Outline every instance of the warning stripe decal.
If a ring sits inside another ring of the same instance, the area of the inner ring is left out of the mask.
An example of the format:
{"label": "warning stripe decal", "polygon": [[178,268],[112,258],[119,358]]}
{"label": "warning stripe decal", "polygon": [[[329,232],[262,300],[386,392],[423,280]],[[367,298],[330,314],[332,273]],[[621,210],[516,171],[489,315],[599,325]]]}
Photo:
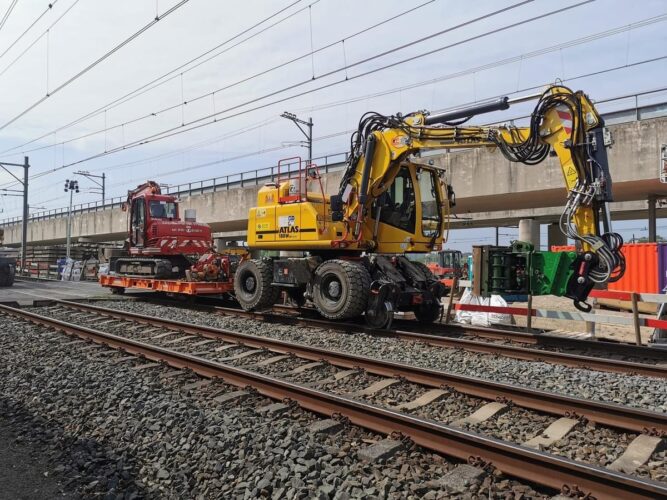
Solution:
{"label": "warning stripe decal", "polygon": [[571,113],[567,107],[563,106],[557,106],[556,109],[558,115],[562,122],[563,128],[568,134],[572,133],[573,122],[573,118]]}

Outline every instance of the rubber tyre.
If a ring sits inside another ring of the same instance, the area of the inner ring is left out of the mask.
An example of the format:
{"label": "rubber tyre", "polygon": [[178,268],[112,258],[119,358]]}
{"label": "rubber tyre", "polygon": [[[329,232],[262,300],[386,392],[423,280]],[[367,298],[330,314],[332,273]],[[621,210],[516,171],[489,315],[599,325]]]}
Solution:
{"label": "rubber tyre", "polygon": [[271,285],[273,281],[273,262],[269,259],[254,259],[245,261],[239,265],[234,278],[234,288],[236,299],[244,310],[260,310],[268,308],[275,304],[280,293],[279,289]]}
{"label": "rubber tyre", "polygon": [[[324,261],[315,271],[315,276],[313,286],[313,301],[320,314],[327,319],[340,320],[355,318],[361,315],[366,309],[370,287],[371,278],[369,272],[363,265],[343,260],[335,260]],[[337,293],[332,294],[332,285]]]}
{"label": "rubber tyre", "polygon": [[437,281],[438,279],[424,263],[416,261],[415,261],[411,263],[420,269],[427,281]]}

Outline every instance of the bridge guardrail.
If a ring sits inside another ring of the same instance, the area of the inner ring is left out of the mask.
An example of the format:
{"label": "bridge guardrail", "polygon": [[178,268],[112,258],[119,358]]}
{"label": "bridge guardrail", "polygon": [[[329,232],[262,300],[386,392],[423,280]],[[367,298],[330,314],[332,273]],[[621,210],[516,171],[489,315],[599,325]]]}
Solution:
{"label": "bridge guardrail", "polygon": [[[231,174],[199,181],[163,187],[163,193],[177,196],[201,194],[265,183],[277,178],[277,165],[269,167]],[[119,196],[103,201],[89,202],[72,206],[72,214],[100,211],[120,207],[126,200],[126,196]],[[348,152],[343,152],[313,158],[313,163],[317,164],[322,174],[342,168],[343,162],[347,160]],[[34,213],[29,217],[29,221],[49,219],[66,216],[68,212],[68,206]],[[21,223],[22,217],[16,216],[0,220],[0,227]],[[290,172],[296,163],[289,163],[288,167]]]}

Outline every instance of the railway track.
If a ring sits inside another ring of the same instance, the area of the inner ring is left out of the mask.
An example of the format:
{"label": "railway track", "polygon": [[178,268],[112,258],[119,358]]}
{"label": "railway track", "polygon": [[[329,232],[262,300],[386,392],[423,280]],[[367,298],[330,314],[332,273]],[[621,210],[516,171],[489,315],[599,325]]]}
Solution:
{"label": "railway track", "polygon": [[[199,307],[203,310],[223,315],[248,318],[268,323],[276,323],[336,330],[351,333],[361,333],[423,343],[428,345],[459,349],[532,361],[541,361],[573,367],[597,370],[615,373],[634,374],[667,379],[667,350],[655,349],[628,344],[572,339],[545,334],[538,334],[477,327],[434,324],[425,327],[413,321],[404,320],[396,322],[399,328],[388,330],[376,330],[357,324],[336,322],[304,316],[301,310],[290,307],[274,307],[273,312],[251,312],[229,307],[211,306],[194,306],[190,304],[186,307]],[[148,302],[174,305],[173,302],[151,300]],[[564,353],[565,349],[588,354]]]}
{"label": "railway track", "polygon": [[[574,398],[394,363],[366,358],[219,329],[198,326],[87,305],[60,301],[45,310],[46,316],[4,306],[0,307],[2,312],[157,361],[162,361],[179,368],[188,368],[203,376],[221,378],[233,385],[255,387],[261,394],[278,399],[289,398],[305,408],[327,416],[339,412],[353,423],[380,433],[399,432],[421,445],[450,456],[465,460],[471,456],[478,456],[508,474],[553,488],[576,485],[584,491],[594,493],[597,497],[652,498],[667,494],[667,487],[663,484],[612,471],[446,425],[397,408],[384,408],[368,402],[381,388],[401,382],[410,382],[430,389],[419,397],[426,401],[435,394],[455,391],[488,401],[483,406],[505,406],[510,403],[533,410],[572,417],[572,411],[595,422],[631,431],[653,428],[658,432],[667,431],[667,415]],[[330,374],[331,385],[354,375],[366,376],[371,384],[356,394],[367,401],[354,400],[329,390],[314,389],[323,381],[298,383],[260,373],[285,363],[291,365],[278,374],[292,373],[298,380],[325,363],[335,368]],[[403,408],[420,409],[419,401],[415,400]],[[125,332],[121,335],[100,331],[96,328]],[[68,321],[51,317],[63,313]],[[71,322],[94,324],[96,329]]]}

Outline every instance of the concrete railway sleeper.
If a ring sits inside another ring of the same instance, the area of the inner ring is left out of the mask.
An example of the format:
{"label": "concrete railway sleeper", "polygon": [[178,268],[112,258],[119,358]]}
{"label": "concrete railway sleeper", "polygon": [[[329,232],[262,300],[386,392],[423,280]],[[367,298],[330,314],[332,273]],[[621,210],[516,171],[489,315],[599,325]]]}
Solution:
{"label": "concrete railway sleeper", "polygon": [[423,342],[430,345],[457,348],[475,352],[498,354],[519,359],[536,360],[576,367],[619,373],[635,374],[663,378],[667,377],[667,350],[656,349],[613,341],[579,339],[545,333],[531,333],[506,329],[434,323],[425,327],[414,321],[393,319],[392,329],[380,330],[357,323],[324,320],[310,315],[311,309],[274,304],[272,310],[260,312],[244,310],[232,307],[213,305],[210,301],[186,303],[152,296],[141,296],[132,300],[173,307],[181,307],[229,316],[253,319],[262,322],[321,328],[349,333],[356,332],[383,337],[391,337],[409,341]]}
{"label": "concrete railway sleeper", "polygon": [[[260,361],[243,361],[251,366],[275,364],[288,359],[259,349],[229,355],[224,354],[226,362],[215,361],[191,354],[173,350],[164,344],[180,349],[188,343],[193,348],[210,350],[215,343],[189,332],[165,331],[158,333],[157,328],[151,327],[150,339],[162,341],[162,346],[112,334],[7,306],[0,306],[3,313],[139,356],[178,368],[186,368],[204,377],[221,378],[227,383],[242,387],[251,386],[263,395],[279,400],[290,399],[305,409],[327,416],[337,414],[347,418],[353,424],[384,434],[398,433],[421,446],[463,460],[479,456],[478,463],[488,464],[507,474],[551,488],[588,493],[598,498],[656,498],[667,494],[667,488],[665,484],[632,476],[616,471],[578,462],[537,450],[528,446],[520,446],[407,413],[398,408],[383,408],[364,400],[357,400],[312,387],[283,380],[231,365],[245,358],[249,360],[256,354],[263,353],[267,356]],[[392,379],[372,383],[352,396],[367,398],[398,382]],[[484,415],[475,417],[485,407],[466,417],[484,420]],[[116,324],[108,318],[102,327]],[[244,346],[236,344],[228,350],[235,351]],[[358,372],[359,368],[337,372]],[[301,373],[306,371],[301,364]],[[77,321],[85,319],[79,315]]]}
{"label": "concrete railway sleeper", "polygon": [[[667,379],[667,351],[657,350],[629,345],[626,351],[625,345],[611,344],[611,349],[607,350],[607,343],[597,343],[590,341],[556,338],[555,336],[535,335],[524,341],[524,337],[518,337],[518,341],[511,338],[515,334],[522,335],[521,332],[504,332],[500,330],[494,330],[494,341],[475,340],[475,333],[469,335],[474,338],[459,338],[445,327],[440,329],[437,324],[429,325],[427,334],[423,329],[411,330],[415,326],[407,324],[415,322],[402,321],[399,328],[380,331],[360,324],[329,321],[268,312],[251,312],[225,307],[214,307],[213,311],[220,314],[247,317],[263,321],[316,327],[347,332],[357,332],[384,337],[392,337],[409,341],[422,342],[429,345],[463,349],[468,351],[501,355],[518,359],[542,361],[576,367],[619,373],[636,374]],[[575,350],[580,349],[589,352],[595,349],[603,351],[602,355],[584,355],[562,352],[566,349]],[[632,359],[647,357],[655,363],[638,362],[606,357],[605,353],[617,357],[626,356]],[[506,343],[513,342],[523,344],[519,346]],[[480,336],[488,339],[483,331]],[[532,348],[525,345],[536,346]]]}
{"label": "concrete railway sleeper", "polygon": [[[354,329],[380,335],[392,335],[403,332],[441,336],[453,338],[481,339],[491,342],[526,345],[544,349],[558,349],[563,351],[588,352],[599,357],[613,357],[621,360],[648,359],[655,363],[667,363],[667,350],[650,348],[629,343],[605,339],[586,339],[569,337],[557,334],[552,334],[547,330],[539,332],[530,332],[498,327],[488,327],[435,322],[428,325],[421,325],[413,320],[394,318],[391,331],[375,332],[368,328],[364,329],[362,325],[349,323],[327,324],[327,328],[336,326],[340,329]],[[231,307],[210,306],[214,310],[224,314],[243,314],[248,317],[265,318],[273,314],[295,316],[316,326],[317,321],[309,308],[298,308],[287,305],[275,304],[270,312],[256,312],[240,311]],[[148,300],[161,303],[160,299],[142,297],[140,300]]]}
{"label": "concrete railway sleeper", "polygon": [[[421,325],[415,321],[408,319],[393,318],[392,329],[380,331],[365,327],[357,322],[328,322],[322,319],[314,309],[307,307],[298,307],[282,304],[274,304],[269,311],[247,311],[234,307],[216,305],[222,302],[217,298],[198,297],[185,303],[181,300],[153,294],[131,297],[130,300],[174,307],[183,307],[221,314],[250,318],[265,322],[276,322],[348,331],[356,331],[383,336],[396,336],[400,334],[429,335],[449,338],[485,341],[489,343],[516,344],[542,350],[579,354],[585,353],[588,358],[608,358],[614,360],[667,365],[667,350],[650,348],[629,343],[606,339],[585,339],[555,334],[551,334],[549,330],[528,332],[498,327],[487,327],[435,322],[428,325]],[[92,302],[105,299],[87,299]]]}
{"label": "concrete railway sleeper", "polygon": [[[394,377],[379,377],[358,369],[339,369],[325,362],[312,362],[287,354],[277,354],[270,351],[198,337],[174,330],[164,331],[149,326],[132,330],[132,337],[140,341],[150,340],[151,344],[166,348],[177,348],[182,352],[203,357],[210,361],[221,362],[315,388],[324,388],[328,391],[382,406],[391,406],[427,419],[459,426],[475,426],[472,430],[480,431],[483,424],[492,431],[483,430],[485,434],[529,447],[546,446],[559,442],[559,455],[572,456],[591,433],[594,439],[603,439],[609,442],[633,441],[627,445],[627,452],[617,461],[626,473],[632,473],[648,459],[662,442],[661,438],[647,434],[633,435],[619,434],[607,429],[603,432],[586,424],[585,420],[571,416],[555,420],[549,415],[538,415],[511,407],[510,402],[490,402],[466,396],[453,390],[444,388],[427,390],[419,384],[410,384]],[[509,416],[517,415],[517,420],[526,418],[527,414],[533,420],[539,420],[542,426],[535,430],[530,440],[520,438],[525,430],[520,425],[514,436],[507,438],[498,435],[489,424],[491,417],[504,414],[506,409]],[[112,319],[99,321],[99,317],[89,316],[91,325],[113,328],[114,324],[122,330],[125,326]],[[622,459],[626,454],[633,457],[637,446],[641,449],[645,459],[636,463]],[[662,468],[652,469],[645,466],[638,472],[642,475],[652,474],[662,477]],[[600,464],[600,457],[593,454],[587,462]],[[400,402],[396,400],[396,395],[388,394],[389,390],[400,393]],[[572,442],[563,445],[563,441]],[[576,439],[569,437],[576,434]]]}
{"label": "concrete railway sleeper", "polygon": [[[438,328],[437,324],[429,325],[427,334],[421,327],[413,331],[416,326],[415,322],[402,321],[399,328],[387,330],[379,330],[356,323],[329,321],[299,315],[299,310],[294,308],[276,308],[276,312],[251,312],[229,307],[211,306],[189,303],[185,307],[219,314],[253,319],[261,322],[311,327],[333,330],[347,333],[351,332],[423,343],[428,345],[459,349],[474,352],[499,355],[516,359],[540,361],[574,367],[617,373],[634,374],[667,379],[667,351],[622,344],[561,338],[554,336],[480,328],[480,339],[472,332],[468,338],[459,338],[464,334],[455,328],[452,333],[448,327]],[[151,297],[138,299],[150,303],[174,306],[184,306],[180,303]],[[493,337],[486,337],[486,330],[491,330]],[[587,354],[578,354],[581,350]],[[642,358],[642,362],[634,361]]]}
{"label": "concrete railway sleeper", "polygon": [[517,406],[561,416],[575,414],[597,423],[632,432],[641,432],[647,429],[655,429],[661,433],[667,432],[667,414],[649,411],[620,405],[589,400],[461,375],[336,351],[264,337],[260,337],[229,330],[203,326],[67,301],[55,301],[53,306],[45,311],[48,315],[65,320],[72,318],[79,322],[86,322],[92,327],[110,328],[115,324],[114,331],[135,336],[141,340],[168,342],[184,347],[188,341],[195,344],[194,353],[202,353],[211,349],[200,349],[198,344],[206,339],[226,343],[220,349],[226,351],[252,349],[256,355],[261,352],[289,354],[308,361],[326,362],[343,369],[362,369],[371,374],[386,377],[398,376],[410,382],[434,388],[448,387],[467,395],[493,401],[499,398],[510,401]]}

